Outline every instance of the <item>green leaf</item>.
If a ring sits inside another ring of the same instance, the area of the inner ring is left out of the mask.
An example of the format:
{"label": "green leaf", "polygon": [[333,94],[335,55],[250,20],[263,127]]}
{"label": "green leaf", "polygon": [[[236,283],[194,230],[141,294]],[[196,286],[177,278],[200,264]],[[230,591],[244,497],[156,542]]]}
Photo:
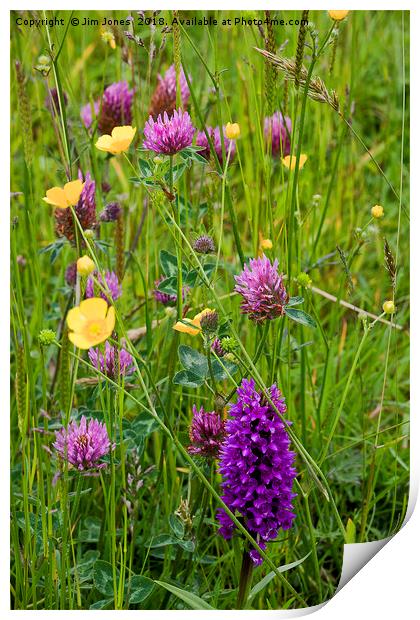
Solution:
{"label": "green leaf", "polygon": [[[208,163],[206,159],[196,151],[192,151],[188,149],[184,149],[181,153],[180,152],[181,156],[184,160],[189,160],[189,159],[196,162],[204,164]],[[199,150],[203,150],[201,146]]]}
{"label": "green leaf", "polygon": [[148,161],[140,158],[138,161],[138,164],[140,172],[143,177],[150,177],[152,176],[152,172],[151,167]]}
{"label": "green leaf", "polygon": [[169,252],[165,250],[161,250],[159,255],[160,261],[161,266],[164,273],[168,278],[173,276],[177,276],[177,257]]}
{"label": "green leaf", "polygon": [[129,583],[130,593],[129,604],[136,604],[140,603],[146,599],[152,592],[155,586],[154,581],[146,577],[142,576],[134,575],[131,579]]}
{"label": "green leaf", "polygon": [[191,371],[195,375],[204,379],[208,376],[208,362],[206,357],[202,354],[196,350],[188,346],[184,345],[180,345],[178,349],[178,354],[180,361],[182,365],[185,369]]}
{"label": "green leaf", "polygon": [[356,542],[356,527],[353,521],[349,518],[347,522],[346,528],[346,532],[345,543],[347,544],[351,544]]}
{"label": "green leaf", "polygon": [[90,605],[89,609],[92,610],[104,609],[111,603],[113,603],[114,599],[112,598],[106,598],[108,599],[103,599],[94,603]]}
{"label": "green leaf", "polygon": [[302,304],[303,302],[304,304],[304,298],[299,296],[295,296],[297,297],[290,297],[288,302],[286,306],[287,308],[290,307]]}
{"label": "green leaf", "polygon": [[188,274],[184,277],[183,275],[183,284],[192,288],[195,284],[197,278],[197,274],[198,274],[197,270],[192,270],[188,272]]}
{"label": "green leaf", "polygon": [[173,295],[177,293],[177,278],[176,276],[172,276],[170,277],[165,279],[161,281],[158,285],[158,290],[168,294]]}
{"label": "green leaf", "polygon": [[212,262],[211,262],[203,265],[203,270],[208,278],[210,278],[216,267],[216,264]]}
{"label": "green leaf", "polygon": [[191,609],[198,610],[213,610],[214,608],[198,596],[192,593],[172,585],[168,583],[155,580],[155,584],[156,583],[170,592],[186,603]]}
{"label": "green leaf", "polygon": [[183,370],[176,373],[173,379],[173,384],[181,385],[185,387],[189,387],[196,388],[202,386],[205,380],[188,370]]}
{"label": "green leaf", "polygon": [[[264,589],[272,580],[276,575],[275,571],[271,571],[261,580],[252,588],[248,596],[248,603],[250,603],[258,593]],[[311,554],[310,552],[302,558],[292,563],[281,566],[277,568],[277,572],[281,573],[285,572],[302,564]]]}
{"label": "green leaf", "polygon": [[213,374],[216,381],[220,381],[229,378],[229,375],[233,375],[237,371],[238,367],[236,364],[228,360],[223,360],[213,359],[211,363]]}
{"label": "green leaf", "polygon": [[313,318],[304,311],[286,307],[285,310],[286,315],[291,319],[299,323],[309,327],[317,327],[317,325]]}
{"label": "green leaf", "polygon": [[106,596],[110,597],[114,595],[113,582],[113,575],[112,568],[111,564],[103,560],[99,560],[94,563],[93,569],[93,578],[94,584],[97,590]]}
{"label": "green leaf", "polygon": [[185,531],[184,523],[175,514],[171,514],[169,517],[169,524],[172,530],[176,537],[182,539],[184,535]]}
{"label": "green leaf", "polygon": [[191,540],[178,540],[178,545],[188,552],[191,553],[194,551],[195,547],[195,545],[193,541]]}
{"label": "green leaf", "polygon": [[152,549],[166,546],[175,544],[179,543],[177,539],[168,534],[160,534],[162,535],[155,536],[152,540],[151,545],[146,545]]}

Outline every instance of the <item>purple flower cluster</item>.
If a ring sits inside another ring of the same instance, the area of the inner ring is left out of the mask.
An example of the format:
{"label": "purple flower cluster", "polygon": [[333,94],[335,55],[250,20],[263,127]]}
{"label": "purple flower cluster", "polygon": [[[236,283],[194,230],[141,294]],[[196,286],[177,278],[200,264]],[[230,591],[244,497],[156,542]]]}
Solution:
{"label": "purple flower cluster", "polygon": [[[105,89],[101,100],[95,101],[93,108],[94,113],[98,120],[98,129],[101,134],[111,134],[113,128],[117,126],[130,125],[132,120],[132,105],[134,94],[134,90],[129,89],[127,82],[121,81],[112,84]],[[90,128],[93,121],[91,104],[90,103],[81,108],[81,118],[86,128]]]}
{"label": "purple flower cluster", "polygon": [[[222,486],[223,492],[222,499],[233,513],[239,512],[244,520],[244,525],[264,550],[267,542],[276,538],[280,529],[286,530],[290,528],[295,517],[291,500],[297,495],[291,492],[296,471],[293,465],[295,454],[291,451],[289,438],[285,424],[263,395],[255,389],[254,379],[244,380],[237,390],[238,400],[230,408],[231,419],[226,422],[226,438],[220,450],[220,464],[219,468],[223,478]],[[233,521],[223,510],[218,510],[218,519],[221,525],[219,532],[226,540],[231,538],[235,528]],[[285,400],[277,386],[273,385],[270,389],[270,398],[281,415],[286,412]],[[261,564],[262,558],[254,548],[249,554],[255,564]]]}
{"label": "purple flower cluster", "polygon": [[279,154],[284,157],[290,154],[290,138],[292,130],[292,123],[290,117],[284,117],[280,112],[276,112],[270,117],[266,117],[264,120],[264,136],[267,142],[270,140],[270,132],[271,134],[271,145],[272,155],[275,156]]}
{"label": "purple flower cluster", "polygon": [[[220,131],[220,127],[215,128],[208,126],[206,128],[210,138],[213,143],[216,154],[220,164],[223,164],[223,151]],[[211,156],[211,148],[205,132],[200,130],[197,134],[196,143],[197,146],[203,147],[204,148],[197,153],[206,158],[204,159],[210,160]],[[235,140],[231,140],[226,137],[225,127],[223,127],[225,157],[227,157],[230,148],[230,162],[233,159],[236,152],[236,144]]]}
{"label": "purple flower cluster", "polygon": [[[159,290],[158,287],[160,283],[166,279],[166,277],[162,275],[155,282],[155,289],[153,290],[153,294],[156,300],[157,301],[165,306],[172,306],[176,305],[177,301],[177,294],[169,294]],[[183,287],[182,292],[182,298],[184,302],[185,297],[189,289],[188,287]]]}
{"label": "purple flower cluster", "polygon": [[225,423],[216,412],[205,412],[202,406],[198,411],[195,405],[193,405],[193,417],[189,433],[191,444],[188,448],[188,452],[191,454],[211,458],[218,458],[220,448],[225,437]]}
{"label": "purple flower cluster", "polygon": [[122,294],[122,287],[115,272],[111,271],[112,272],[107,271],[105,274],[105,278],[106,286],[104,284],[102,277],[98,272],[94,272],[88,279],[86,285],[85,297],[88,298],[99,296],[109,303],[110,302],[106,293],[100,290],[99,286],[95,286],[94,277],[103,288],[108,288],[110,292],[113,301],[117,300]]}
{"label": "purple flower cluster", "polygon": [[111,445],[105,424],[93,418],[87,420],[83,415],[80,421],[80,426],[75,420],[71,421],[67,429],[63,428],[56,432],[56,439],[53,445],[62,458],[81,471],[96,468],[101,468],[106,467],[106,463],[100,463],[99,460],[110,451]]}
{"label": "purple flower cluster", "polygon": [[[166,72],[164,76],[158,75],[158,84],[152,96],[149,113],[155,121],[160,114],[166,112],[170,117],[176,108],[176,75],[175,66],[171,65]],[[183,69],[181,67],[180,74],[180,90],[182,105],[184,108],[187,106],[190,95],[190,91],[187,83]]]}
{"label": "purple flower cluster", "polygon": [[244,265],[244,269],[239,276],[235,276],[236,283],[235,292],[239,293],[243,298],[241,309],[242,313],[248,314],[249,318],[260,324],[268,319],[274,319],[284,314],[284,308],[288,301],[289,296],[283,284],[283,276],[278,273],[278,262],[277,258],[272,265],[270,261],[264,254],[262,257],[250,260],[249,265]]}
{"label": "purple flower cluster", "polygon": [[179,108],[170,118],[165,111],[162,117],[160,114],[155,122],[151,115],[145,125],[144,132],[145,139],[142,147],[160,154],[167,155],[173,155],[185,148],[191,145],[195,131],[188,112],[183,112]]}
{"label": "purple flower cluster", "polygon": [[122,212],[122,208],[118,202],[112,202],[108,203],[100,214],[99,219],[103,222],[113,222],[117,220]]}
{"label": "purple flower cluster", "polygon": [[221,342],[219,338],[215,338],[211,345],[211,348],[218,357],[222,357],[226,354],[222,346]]}
{"label": "purple flower cluster", "polygon": [[[74,209],[83,230],[94,228],[96,224],[96,206],[95,195],[96,185],[89,172],[87,172],[84,181],[84,185],[78,202]],[[75,229],[75,225],[72,213],[70,209],[63,209],[57,208],[54,213],[56,222],[56,231],[59,236],[66,236],[70,241],[74,241]],[[83,175],[79,169],[79,178],[83,181]]]}
{"label": "purple flower cluster", "polygon": [[93,348],[89,349],[88,354],[91,364],[94,366],[104,374],[111,378],[115,378],[118,372],[124,375],[130,375],[135,369],[133,357],[124,349],[119,350],[107,341],[105,342],[105,355],[101,352],[99,348]]}

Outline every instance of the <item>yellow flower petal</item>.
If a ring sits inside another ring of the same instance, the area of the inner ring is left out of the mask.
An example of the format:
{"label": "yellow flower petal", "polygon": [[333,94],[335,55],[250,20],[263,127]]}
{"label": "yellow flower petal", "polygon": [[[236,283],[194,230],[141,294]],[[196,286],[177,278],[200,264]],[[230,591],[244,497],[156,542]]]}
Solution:
{"label": "yellow flower petal", "polygon": [[118,154],[128,149],[133,139],[137,129],[130,126],[120,126],[113,128],[111,136],[107,135],[101,136],[96,143],[96,147],[100,150],[109,152],[113,154]]}
{"label": "yellow flower petal", "polygon": [[350,10],[329,10],[328,13],[331,19],[335,20],[336,21],[340,21],[346,18]]}
{"label": "yellow flower petal", "polygon": [[173,329],[182,333],[186,333],[192,335],[196,335],[200,332],[200,328],[193,325],[193,321],[190,319],[185,318],[181,321],[178,321],[173,327]]}
{"label": "yellow flower petal", "polygon": [[46,197],[43,198],[44,201],[56,207],[65,209],[69,206],[67,202],[66,194],[63,188],[58,187],[54,187],[46,191]]}
{"label": "yellow flower petal", "polygon": [[205,309],[196,315],[192,321],[192,324],[198,327],[200,327],[201,318],[205,315],[209,313],[209,312],[213,312],[213,310],[209,308],[205,308]]}
{"label": "yellow flower petal", "polygon": [[74,331],[80,331],[85,326],[86,322],[86,318],[82,314],[79,307],[75,307],[70,310],[67,315],[67,324],[69,328]]}
{"label": "yellow flower petal", "polygon": [[112,131],[111,136],[113,140],[132,140],[136,132],[136,129],[129,125],[125,126],[120,126],[114,127]]}
{"label": "yellow flower petal", "polygon": [[96,344],[99,344],[100,340],[98,343],[91,342],[93,341],[87,339],[83,334],[75,332],[69,332],[68,337],[71,342],[77,347],[81,349],[88,349]]}
{"label": "yellow flower petal", "polygon": [[112,143],[112,139],[110,135],[104,135],[100,136],[95,145],[97,149],[104,151],[110,152],[111,147]]}
{"label": "yellow flower petal", "polygon": [[106,327],[109,332],[110,336],[115,326],[115,311],[114,307],[109,307],[107,316],[106,317]]}
{"label": "yellow flower petal", "polygon": [[70,205],[74,207],[78,203],[84,184],[81,180],[76,180],[66,183],[64,186],[64,190],[69,207]]}
{"label": "yellow flower petal", "polygon": [[92,320],[96,319],[99,320],[105,319],[108,307],[107,302],[102,298],[97,298],[93,297],[85,300],[80,303],[80,311],[83,316],[87,319]]}
{"label": "yellow flower petal", "polygon": [[[292,171],[294,171],[296,166],[296,160],[297,162],[296,156],[292,155],[292,156],[288,155],[282,159],[282,162],[285,167]],[[302,169],[308,158],[306,154],[301,154],[299,160],[299,169]]]}

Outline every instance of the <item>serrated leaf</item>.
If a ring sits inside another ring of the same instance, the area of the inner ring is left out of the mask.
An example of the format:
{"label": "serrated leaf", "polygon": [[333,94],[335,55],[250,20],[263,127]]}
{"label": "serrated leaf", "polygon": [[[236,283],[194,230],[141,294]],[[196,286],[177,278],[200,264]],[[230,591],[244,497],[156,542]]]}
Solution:
{"label": "serrated leaf", "polygon": [[177,385],[181,385],[185,387],[189,387],[196,388],[202,386],[205,380],[188,370],[183,370],[176,373],[173,379],[173,383]]}
{"label": "serrated leaf", "polygon": [[[258,593],[270,583],[272,579],[276,577],[276,573],[273,571],[271,571],[253,587],[248,596],[248,603],[250,603]],[[302,558],[292,563],[281,566],[277,568],[278,573],[282,573],[296,567],[303,563],[311,554],[310,552]]]}
{"label": "serrated leaf", "polygon": [[114,596],[113,581],[113,575],[112,568],[111,564],[105,561],[101,560],[97,560],[93,567],[93,578],[94,584],[97,590],[106,596]]}
{"label": "serrated leaf", "polygon": [[285,312],[288,317],[296,322],[309,327],[316,328],[317,325],[313,318],[304,311],[286,307]]}
{"label": "serrated leaf", "polygon": [[177,587],[165,582],[157,581],[156,579],[155,583],[156,583],[170,592],[186,603],[191,609],[198,610],[214,610],[214,608],[198,596],[186,590]]}
{"label": "serrated leaf", "polygon": [[144,601],[152,592],[155,586],[154,581],[146,577],[137,575],[132,577],[129,584],[130,592],[129,604],[138,604]]}
{"label": "serrated leaf", "polygon": [[290,307],[302,304],[303,302],[304,304],[304,298],[300,296],[295,296],[297,297],[290,297],[286,307]]}
{"label": "serrated leaf", "polygon": [[186,345],[180,345],[178,349],[178,354],[180,361],[182,365],[185,369],[191,371],[195,375],[204,379],[208,376],[208,362],[206,357],[198,351]]}

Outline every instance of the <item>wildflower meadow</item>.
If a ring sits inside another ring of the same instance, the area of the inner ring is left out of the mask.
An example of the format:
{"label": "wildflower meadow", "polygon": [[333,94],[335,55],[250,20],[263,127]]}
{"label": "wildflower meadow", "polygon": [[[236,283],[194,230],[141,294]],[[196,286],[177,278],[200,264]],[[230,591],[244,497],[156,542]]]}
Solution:
{"label": "wildflower meadow", "polygon": [[401,11],[283,11],[11,11],[11,500],[11,608],[21,610],[270,610],[312,607],[333,597],[340,579],[344,544],[380,540],[398,531],[407,512],[409,475],[409,142],[409,13]]}

